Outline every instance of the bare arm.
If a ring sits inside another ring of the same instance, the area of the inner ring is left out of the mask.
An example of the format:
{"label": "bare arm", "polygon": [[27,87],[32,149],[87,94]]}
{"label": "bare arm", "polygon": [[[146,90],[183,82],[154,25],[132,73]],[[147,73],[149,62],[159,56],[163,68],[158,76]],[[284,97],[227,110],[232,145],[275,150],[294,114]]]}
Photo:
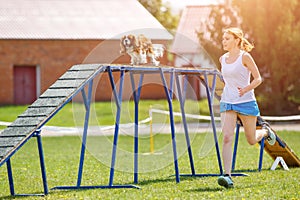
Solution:
{"label": "bare arm", "polygon": [[250,54],[249,53],[245,53],[247,54],[244,54],[242,60],[243,58],[243,63],[248,69],[251,72],[253,79],[249,85],[244,88],[238,88],[239,92],[239,95],[242,96],[246,93],[254,89],[261,84],[262,80],[260,73],[256,64],[254,60]]}

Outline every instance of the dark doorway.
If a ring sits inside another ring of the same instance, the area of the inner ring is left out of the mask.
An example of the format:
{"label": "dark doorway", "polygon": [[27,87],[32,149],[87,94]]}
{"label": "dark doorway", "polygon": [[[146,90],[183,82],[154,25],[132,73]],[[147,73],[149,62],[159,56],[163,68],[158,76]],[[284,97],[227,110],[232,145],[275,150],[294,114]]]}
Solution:
{"label": "dark doorway", "polygon": [[36,93],[37,88],[36,79],[36,66],[14,66],[14,104],[19,104],[17,105],[26,104],[32,104],[36,99],[37,98]]}

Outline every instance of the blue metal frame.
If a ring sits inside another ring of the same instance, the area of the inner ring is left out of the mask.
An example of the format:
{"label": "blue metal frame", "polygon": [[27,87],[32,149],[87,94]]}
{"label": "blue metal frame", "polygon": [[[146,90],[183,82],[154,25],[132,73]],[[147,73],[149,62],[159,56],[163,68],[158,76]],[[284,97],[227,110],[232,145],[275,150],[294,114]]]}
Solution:
{"label": "blue metal frame", "polygon": [[[185,137],[188,150],[189,159],[190,163],[191,171],[191,175],[193,176],[195,175],[195,171],[193,158],[192,151],[189,134],[187,124],[185,115],[185,111],[184,107],[186,95],[187,75],[184,76],[184,88],[186,88],[182,91],[180,86],[179,77],[180,76],[176,75],[176,83],[178,94],[178,99],[179,99],[182,116],[182,122],[184,129]],[[183,95],[181,94],[183,91]]]}
{"label": "blue metal frame", "polygon": [[[232,163],[232,171],[234,171],[235,170],[236,158],[238,146],[239,136],[241,124],[239,121],[237,121],[236,126],[236,130],[234,146],[233,150]],[[258,171],[261,171],[262,167],[263,156],[264,148],[264,144],[265,138],[262,138],[261,142],[260,140],[260,149],[259,158],[258,167]]]}
{"label": "blue metal frame", "polygon": [[88,96],[87,96],[83,86],[82,90],[81,88],[81,92],[84,102],[85,109],[86,111],[85,116],[83,133],[82,140],[80,155],[79,165],[78,170],[77,182],[76,186],[58,186],[51,189],[77,189],[82,188],[81,183],[82,179],[82,175],[84,162],[86,146],[87,137],[87,133],[89,124],[90,108],[92,94],[93,80],[93,79],[89,81],[88,86]]}
{"label": "blue metal frame", "polygon": [[213,78],[212,89],[210,89],[209,85],[208,76],[207,78],[207,73],[205,73],[204,76],[205,81],[206,85],[206,90],[208,103],[211,119],[211,121],[213,132],[214,137],[215,145],[217,156],[219,166],[220,174],[222,174],[223,173],[222,164],[219,148],[217,134],[217,132],[214,117],[213,104],[213,100],[215,89],[216,80],[216,76],[215,74]]}
{"label": "blue metal frame", "polygon": [[232,163],[232,171],[234,171],[235,167],[236,160],[237,150],[238,143],[239,139],[239,133],[240,127],[241,125],[239,121],[236,123],[236,130],[235,139],[233,152]]}
{"label": "blue metal frame", "polygon": [[136,89],[133,72],[131,71],[130,70],[130,74],[132,89],[133,93],[134,105],[134,114],[135,112],[134,119],[134,183],[137,184],[138,182],[138,125],[139,117],[138,113],[139,109],[139,103],[142,85],[144,74],[142,73],[141,72],[139,81],[138,85],[138,88]]}
{"label": "blue metal frame", "polygon": [[10,159],[8,159],[6,163],[7,167],[7,171],[9,184],[10,192],[11,195],[15,195],[14,184],[12,172],[12,169]]}
{"label": "blue metal frame", "polygon": [[[211,89],[209,86],[208,75],[211,75],[207,73],[204,73],[204,78],[203,82],[206,89],[206,91],[208,102],[209,109],[211,118],[211,122],[212,126],[216,150],[218,163],[220,173],[216,174],[197,174],[196,175],[194,166],[193,161],[192,153],[190,145],[190,140],[188,136],[188,129],[186,125],[184,125],[185,135],[186,135],[186,139],[188,150],[190,161],[191,170],[191,174],[181,174],[181,176],[193,176],[197,177],[212,176],[219,176],[223,173],[222,164],[219,147],[218,142],[216,127],[214,118],[213,105],[213,100],[215,91],[216,83],[216,74],[213,74],[213,77]],[[186,121],[184,107],[184,100],[182,96],[180,95],[181,91],[179,82],[178,78],[178,76],[176,80],[178,91],[182,115],[183,124],[186,124]],[[184,79],[184,87],[186,87],[186,79]]]}
{"label": "blue metal frame", "polygon": [[264,146],[265,139],[264,136],[260,142],[260,152],[259,156],[260,154],[259,158],[258,171],[261,171],[262,169],[262,162],[263,160]]}
{"label": "blue metal frame", "polygon": [[[181,90],[178,77],[181,73],[185,74],[185,72],[178,72],[173,68],[148,68],[136,70],[134,67],[118,67],[116,71],[120,71],[119,90],[117,90],[113,75],[113,71],[115,71],[115,67],[107,66],[107,70],[117,108],[115,123],[115,127],[112,151],[112,157],[110,170],[109,183],[107,186],[80,186],[82,169],[83,165],[85,140],[83,139],[80,163],[77,186],[68,186],[56,187],[52,189],[76,189],[113,188],[139,188],[138,186],[132,185],[113,185],[115,165],[116,159],[120,119],[123,87],[124,83],[124,72],[129,70],[135,108],[134,148],[134,183],[138,183],[138,116],[139,102],[144,73],[155,73],[159,72],[161,77],[169,107],[171,135],[173,151],[174,167],[175,171],[176,181],[178,184],[180,181],[180,176],[187,176],[184,174],[180,174],[179,171],[176,142],[175,129],[172,100],[173,100],[174,75],[176,82],[182,114],[183,121],[185,132],[186,142],[188,149],[192,176],[217,176],[222,174],[222,167],[216,129],[212,107],[215,90],[217,73],[215,72],[211,73],[211,72],[202,71],[201,74],[204,74],[206,91],[208,99],[215,142],[220,172],[219,174],[196,174],[195,171],[188,129],[186,122],[184,107],[186,92],[186,88],[182,92]],[[133,72],[140,74],[140,80],[139,78],[138,88],[136,88]],[[209,86],[207,75],[213,75],[212,89]],[[170,77],[170,82],[168,86],[164,73],[169,73]],[[184,79],[184,88],[187,87],[187,79]],[[200,73],[196,69],[193,75],[197,72]],[[86,108],[90,107],[88,102]],[[85,95],[83,91],[83,96],[85,100]],[[86,137],[86,133],[84,133],[85,137]]]}
{"label": "blue metal frame", "polygon": [[[72,100],[74,96],[81,92],[84,101],[85,111],[86,109],[83,133],[78,170],[77,182],[75,186],[58,186],[51,189],[92,189],[99,188],[103,189],[116,188],[139,188],[138,186],[132,185],[113,185],[114,178],[115,165],[117,154],[117,150],[119,130],[124,80],[125,72],[129,71],[134,100],[135,117],[134,124],[134,183],[138,183],[138,119],[139,103],[144,74],[149,73],[159,73],[161,78],[168,103],[169,110],[171,134],[176,182],[180,183],[180,176],[184,176],[179,173],[175,131],[175,126],[172,101],[173,101],[173,97],[174,77],[176,82],[185,134],[186,143],[190,160],[191,174],[187,175],[188,176],[217,176],[223,173],[219,147],[213,109],[213,101],[215,93],[216,81],[216,77],[220,75],[217,70],[201,69],[191,69],[167,67],[131,66],[122,66],[113,65],[109,66],[103,66],[96,71],[93,75],[86,80],[85,84],[81,85],[73,95],[71,96],[61,105],[41,124],[37,128],[36,132],[26,138],[28,140],[33,136],[37,137],[40,158],[41,170],[43,181],[44,191],[44,195],[48,194],[48,189],[44,159],[42,148],[42,143],[40,135],[40,128],[45,124],[65,105]],[[84,186],[81,185],[86,147],[89,122],[90,108],[92,93],[93,80],[100,72],[106,72],[108,73],[111,86],[117,109],[115,121],[115,128],[113,138],[112,157],[110,169],[109,181],[108,185]],[[202,82],[206,88],[208,103],[211,119],[211,123],[213,131],[216,150],[220,173],[216,174],[196,174],[194,164],[189,134],[186,120],[184,107],[186,95],[187,79],[187,75],[203,75],[205,80],[201,79]],[[15,195],[10,157],[6,161],[11,195]],[[114,71],[120,72],[119,88],[117,89],[113,74]],[[179,76],[184,74],[183,92],[181,89],[179,81]],[[138,87],[136,88],[134,77],[134,73],[140,75],[139,80]],[[165,73],[170,75],[170,82],[167,84]],[[213,76],[211,88],[208,79],[209,75]],[[88,94],[86,94],[84,89],[87,84],[88,86]],[[241,174],[232,174],[236,176]]]}
{"label": "blue metal frame", "polygon": [[[181,91],[179,80],[177,75],[176,77],[176,81],[181,110],[186,140],[188,151],[190,161],[191,173],[192,174],[180,174],[180,176],[193,176],[197,177],[210,176],[219,176],[223,174],[222,164],[219,147],[218,142],[216,127],[214,118],[213,105],[214,93],[215,95],[216,82],[217,74],[213,74],[212,84],[211,88],[209,85],[208,76],[212,74],[204,73],[204,81],[202,78],[201,82],[205,85],[208,102],[209,109],[210,113],[213,132],[218,162],[220,173],[214,174],[196,174],[193,159],[188,129],[186,125],[186,121],[184,108],[185,96],[186,85],[187,81],[187,77],[185,75],[183,84],[185,89]],[[247,176],[246,174],[234,173],[232,173],[232,176]],[[184,96],[180,94],[183,92]]]}
{"label": "blue metal frame", "polygon": [[37,142],[39,154],[40,163],[42,178],[43,181],[44,195],[47,195],[49,191],[48,192],[48,187],[47,180],[45,164],[44,159],[43,149],[42,144],[41,131],[39,128],[35,133],[35,137],[37,137]]}
{"label": "blue metal frame", "polygon": [[90,112],[90,108],[92,92],[93,80],[89,83],[88,88],[88,97],[86,97],[86,94],[84,88],[82,91],[82,95],[84,102],[86,113],[85,112],[85,117],[83,133],[81,150],[80,157],[79,167],[78,172],[77,185],[78,189],[81,185],[83,168],[85,153],[87,137],[87,133],[88,129]]}
{"label": "blue metal frame", "polygon": [[173,70],[169,72],[170,74],[170,83],[168,88],[168,86],[162,68],[159,68],[160,73],[167,99],[168,100],[170,124],[172,141],[173,151],[174,164],[176,181],[178,184],[180,181],[179,169],[178,165],[177,150],[176,145],[175,130],[174,119],[172,102],[173,98],[173,92],[174,78],[174,74],[175,72]]}
{"label": "blue metal frame", "polygon": [[32,136],[37,138],[37,143],[39,155],[40,165],[42,178],[44,193],[42,194],[17,194],[15,193],[13,175],[12,171],[11,162],[9,158],[6,163],[7,165],[7,170],[9,185],[10,190],[10,194],[13,196],[44,196],[48,194],[49,193],[48,188],[46,173],[43,150],[42,143],[41,134],[40,136],[41,129],[37,129],[34,134],[34,135]]}
{"label": "blue metal frame", "polygon": [[[213,106],[213,100],[215,92],[216,80],[216,74],[214,74],[212,84],[212,88],[210,89],[208,80],[206,72],[204,76],[205,80],[207,93],[208,98],[208,102],[210,110],[211,120],[212,125],[214,134],[215,145],[217,154],[219,167],[220,171],[220,174],[223,174],[223,172],[221,158],[219,149],[217,136],[215,122],[214,117]],[[248,176],[247,174],[241,173],[232,173],[231,176]],[[211,96],[209,95],[211,92]]]}
{"label": "blue metal frame", "polygon": [[117,89],[115,83],[112,72],[112,70],[109,66],[108,69],[108,70],[110,82],[113,90],[114,98],[115,96],[115,101],[117,108],[116,118],[115,123],[115,128],[113,145],[112,156],[110,172],[109,186],[108,184],[107,188],[138,188],[139,190],[139,187],[134,185],[113,185],[114,174],[114,170],[116,157],[117,146],[119,129],[120,118],[121,112],[122,96],[124,81],[124,77],[125,69],[122,67],[121,66],[120,73],[120,78],[119,83],[120,81],[119,87],[119,91],[117,94]]}
{"label": "blue metal frame", "polygon": [[116,117],[115,122],[115,130],[114,134],[112,155],[110,173],[109,186],[112,186],[113,184],[114,175],[114,171],[116,156],[117,146],[119,129],[119,125],[121,112],[122,96],[124,79],[124,70],[121,69],[120,82],[119,88],[119,92],[117,95],[117,90],[115,84],[111,68],[108,69],[110,82],[113,89],[113,92],[117,109]]}
{"label": "blue metal frame", "polygon": [[88,97],[87,99],[83,89],[82,93],[86,108],[86,112],[84,128],[83,135],[81,152],[77,184],[76,186],[58,186],[51,189],[58,189],[56,190],[65,189],[102,189],[125,188],[135,188],[139,189],[139,187],[134,185],[113,185],[114,174],[117,149],[119,129],[121,110],[122,96],[124,81],[124,75],[125,71],[122,67],[120,71],[120,76],[119,93],[117,90],[113,75],[113,72],[110,66],[108,66],[107,71],[109,75],[109,78],[113,92],[114,97],[117,108],[115,123],[115,127],[113,143],[111,165],[110,169],[109,184],[107,185],[85,186],[81,186],[82,171],[83,167],[85,152],[86,141],[88,125],[91,99],[92,89],[92,83],[90,83],[88,91]]}

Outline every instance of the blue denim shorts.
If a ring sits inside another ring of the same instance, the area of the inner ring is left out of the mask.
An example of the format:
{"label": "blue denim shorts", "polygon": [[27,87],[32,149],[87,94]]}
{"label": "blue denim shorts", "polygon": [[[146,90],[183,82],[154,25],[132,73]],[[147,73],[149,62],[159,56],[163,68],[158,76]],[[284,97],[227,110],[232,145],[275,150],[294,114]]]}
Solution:
{"label": "blue denim shorts", "polygon": [[260,111],[258,105],[256,101],[252,101],[248,102],[235,104],[233,104],[222,102],[220,102],[220,111],[221,113],[227,111],[231,110],[235,111],[240,114],[244,115],[253,116],[258,116],[260,115]]}

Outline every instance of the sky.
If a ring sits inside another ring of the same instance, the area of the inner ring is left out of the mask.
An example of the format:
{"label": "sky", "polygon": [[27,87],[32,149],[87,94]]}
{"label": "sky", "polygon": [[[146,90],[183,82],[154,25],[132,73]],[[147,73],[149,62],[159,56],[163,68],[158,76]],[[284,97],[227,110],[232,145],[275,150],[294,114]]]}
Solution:
{"label": "sky", "polygon": [[220,2],[223,2],[223,0],[165,0],[161,1],[164,3],[169,3],[171,6],[173,11],[176,12],[180,11],[182,9],[187,5],[207,5],[216,4]]}

